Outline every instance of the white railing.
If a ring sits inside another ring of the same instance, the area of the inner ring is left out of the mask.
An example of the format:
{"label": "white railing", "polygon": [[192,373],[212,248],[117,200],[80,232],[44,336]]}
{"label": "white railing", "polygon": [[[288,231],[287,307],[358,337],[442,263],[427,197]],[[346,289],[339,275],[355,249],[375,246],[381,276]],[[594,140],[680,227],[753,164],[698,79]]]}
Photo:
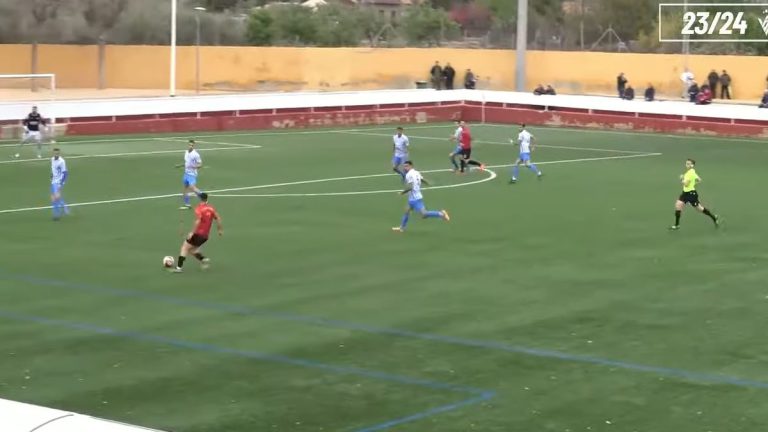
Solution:
{"label": "white railing", "polygon": [[[396,90],[390,91],[304,93],[238,94],[182,97],[74,100],[38,102],[41,112],[46,116],[64,119],[78,118],[133,116],[157,114],[223,112],[233,112],[235,116],[239,111],[262,110],[310,109],[328,107],[370,106],[374,109],[380,105],[447,104],[468,102],[483,105],[503,104],[536,107],[543,111],[555,111],[559,109],[573,109],[638,116],[647,115],[661,115],[761,121],[768,121],[768,109],[760,109],[755,105],[714,104],[702,106],[679,100],[672,101],[646,102],[642,99],[631,101],[608,97],[565,95],[549,96],[536,96],[529,93],[471,90],[438,91],[430,90]],[[32,103],[0,103],[0,121],[19,120],[28,113]]]}

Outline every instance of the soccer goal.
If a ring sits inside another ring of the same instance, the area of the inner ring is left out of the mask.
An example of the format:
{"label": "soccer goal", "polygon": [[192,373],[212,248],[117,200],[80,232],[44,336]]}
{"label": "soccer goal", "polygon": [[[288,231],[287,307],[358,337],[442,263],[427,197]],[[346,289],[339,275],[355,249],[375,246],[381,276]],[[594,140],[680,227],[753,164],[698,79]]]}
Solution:
{"label": "soccer goal", "polygon": [[[56,118],[49,110],[50,102],[56,101],[56,74],[0,74],[0,101],[23,104],[28,103],[30,110],[32,106],[37,105],[41,114],[48,122],[48,126],[44,131],[47,139],[53,141],[55,133]],[[16,125],[11,122],[0,122],[0,139],[17,139],[22,136],[23,130],[20,125],[25,112],[18,120]]]}

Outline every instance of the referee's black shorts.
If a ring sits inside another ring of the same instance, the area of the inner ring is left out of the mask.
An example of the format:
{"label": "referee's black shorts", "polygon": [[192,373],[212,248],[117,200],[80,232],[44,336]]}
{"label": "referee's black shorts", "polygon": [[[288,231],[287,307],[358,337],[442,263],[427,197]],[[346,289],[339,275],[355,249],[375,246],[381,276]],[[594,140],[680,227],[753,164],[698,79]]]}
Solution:
{"label": "referee's black shorts", "polygon": [[678,199],[685,204],[689,204],[693,207],[698,207],[700,203],[699,198],[697,191],[693,190],[692,191],[684,192],[680,195]]}

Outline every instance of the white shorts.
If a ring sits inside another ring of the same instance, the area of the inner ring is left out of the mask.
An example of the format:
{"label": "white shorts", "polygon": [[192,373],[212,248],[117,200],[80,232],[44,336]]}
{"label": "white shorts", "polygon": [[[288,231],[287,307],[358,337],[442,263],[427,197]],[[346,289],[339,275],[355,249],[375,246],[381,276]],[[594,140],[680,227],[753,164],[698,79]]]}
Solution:
{"label": "white shorts", "polygon": [[32,141],[41,142],[42,140],[42,133],[39,131],[29,131],[24,133],[24,140],[25,142]]}

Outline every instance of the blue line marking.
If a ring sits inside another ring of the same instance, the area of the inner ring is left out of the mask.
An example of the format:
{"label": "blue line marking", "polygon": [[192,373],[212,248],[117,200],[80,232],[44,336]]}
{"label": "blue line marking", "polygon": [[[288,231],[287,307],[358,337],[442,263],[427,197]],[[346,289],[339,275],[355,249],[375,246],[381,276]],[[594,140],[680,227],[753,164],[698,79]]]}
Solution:
{"label": "blue line marking", "polygon": [[496,395],[491,392],[490,392],[468,399],[451,404],[441,406],[405,417],[395,419],[382,423],[361,429],[358,429],[354,432],[373,432],[386,430],[396,426],[425,419],[432,416],[444,413],[461,408],[490,400]]}
{"label": "blue line marking", "polygon": [[648,365],[579,354],[573,354],[559,351],[542,349],[497,342],[417,332],[406,330],[374,326],[365,324],[286,313],[182,298],[149,292],[120,289],[46,279],[30,276],[8,274],[0,271],[0,279],[22,281],[30,284],[57,287],[119,297],[147,299],[168,304],[188,306],[248,316],[265,316],[282,320],[306,323],[320,326],[365,332],[374,334],[416,339],[481,349],[527,355],[535,357],[618,368],[638,372],[643,372],[700,383],[726,385],[748,388],[768,389],[768,382],[711,373],[691,371],[682,369]]}
{"label": "blue line marking", "polygon": [[473,397],[454,403],[441,406],[419,413],[361,429],[356,432],[369,432],[385,430],[395,426],[416,421],[474,404],[489,400],[495,396],[495,392],[491,391],[381,372],[354,367],[338,366],[314,361],[252,351],[234,349],[210,344],[187,341],[139,332],[126,331],[84,323],[49,318],[0,310],[0,318],[29,322],[99,334],[113,337],[161,344],[209,353],[224,354],[264,361],[316,369],[342,375],[353,375],[401,384],[413,385],[435,390],[474,394]]}

